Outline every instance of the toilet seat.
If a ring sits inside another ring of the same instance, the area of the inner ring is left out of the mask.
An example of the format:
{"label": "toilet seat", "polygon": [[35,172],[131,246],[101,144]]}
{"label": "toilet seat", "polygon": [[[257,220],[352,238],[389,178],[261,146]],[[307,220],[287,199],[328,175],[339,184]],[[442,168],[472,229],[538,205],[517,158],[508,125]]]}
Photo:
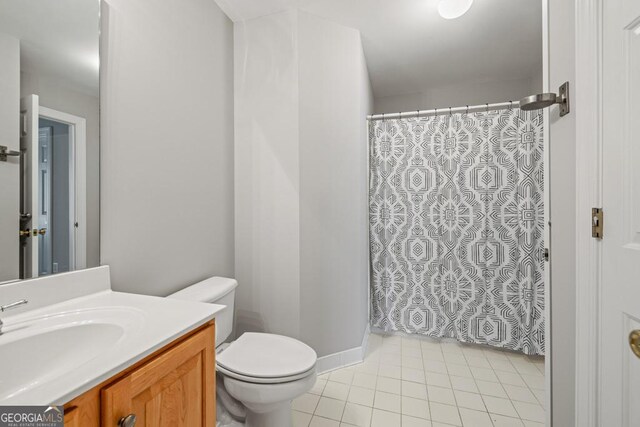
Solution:
{"label": "toilet seat", "polygon": [[221,366],[222,365],[217,364],[216,368],[218,372],[219,372],[231,378],[241,381],[249,383],[258,384],[276,384],[290,382],[305,378],[310,375],[315,374],[315,366],[308,371],[303,373],[287,377],[262,378],[256,377],[252,377],[244,375],[228,370]]}
{"label": "toilet seat", "polygon": [[293,338],[274,334],[256,333],[245,333],[217,356],[217,367],[220,372],[241,381],[259,384],[270,384],[294,381],[305,377],[315,372],[317,356],[314,350],[307,345]]}

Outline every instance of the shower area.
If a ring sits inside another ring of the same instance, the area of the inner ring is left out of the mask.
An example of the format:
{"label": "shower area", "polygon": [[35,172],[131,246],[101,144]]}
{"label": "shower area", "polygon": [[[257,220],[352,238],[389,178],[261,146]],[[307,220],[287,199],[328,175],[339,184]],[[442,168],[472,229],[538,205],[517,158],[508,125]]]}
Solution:
{"label": "shower area", "polygon": [[543,110],[524,111],[517,103],[508,102],[499,104],[369,116],[369,184],[371,325],[373,330],[437,338],[451,338],[464,343],[481,344],[533,355],[545,355],[545,277],[544,134]]}

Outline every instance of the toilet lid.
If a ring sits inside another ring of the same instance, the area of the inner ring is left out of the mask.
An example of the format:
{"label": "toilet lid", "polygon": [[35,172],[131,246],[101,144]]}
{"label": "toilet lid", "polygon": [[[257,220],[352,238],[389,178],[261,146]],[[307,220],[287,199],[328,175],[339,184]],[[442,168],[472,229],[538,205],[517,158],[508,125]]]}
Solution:
{"label": "toilet lid", "polygon": [[226,370],[234,372],[245,377],[256,378],[279,378],[290,377],[305,373],[314,368],[317,358],[315,351],[307,345],[293,338],[273,334],[257,333],[245,333],[217,356],[217,364]]}

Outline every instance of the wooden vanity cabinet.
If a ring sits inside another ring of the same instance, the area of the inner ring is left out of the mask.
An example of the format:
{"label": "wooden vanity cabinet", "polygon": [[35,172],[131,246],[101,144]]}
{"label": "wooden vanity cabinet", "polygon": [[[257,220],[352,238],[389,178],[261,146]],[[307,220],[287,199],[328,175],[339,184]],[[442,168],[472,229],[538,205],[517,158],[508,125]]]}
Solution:
{"label": "wooden vanity cabinet", "polygon": [[121,419],[132,414],[136,417],[135,427],[178,427],[215,426],[215,324],[211,322],[153,354],[145,359],[65,405],[65,426],[98,427],[118,427]]}

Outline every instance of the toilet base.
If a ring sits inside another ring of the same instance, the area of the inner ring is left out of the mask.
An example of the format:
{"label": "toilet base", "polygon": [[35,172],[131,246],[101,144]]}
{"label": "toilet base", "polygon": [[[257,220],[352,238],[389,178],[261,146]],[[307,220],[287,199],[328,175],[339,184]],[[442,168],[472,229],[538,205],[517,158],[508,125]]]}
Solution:
{"label": "toilet base", "polygon": [[315,383],[317,377],[314,370],[310,375],[304,378],[286,383],[264,384],[249,383],[222,375],[225,388],[230,395],[244,405],[246,409],[246,427],[292,427],[291,409],[292,400],[310,390]]}
{"label": "toilet base", "polygon": [[274,408],[274,405],[270,405],[272,410],[268,412],[261,413],[259,412],[255,412],[248,408],[245,424],[246,427],[272,427],[276,426],[281,427],[292,427],[291,408],[291,401],[282,403],[278,408]]}

